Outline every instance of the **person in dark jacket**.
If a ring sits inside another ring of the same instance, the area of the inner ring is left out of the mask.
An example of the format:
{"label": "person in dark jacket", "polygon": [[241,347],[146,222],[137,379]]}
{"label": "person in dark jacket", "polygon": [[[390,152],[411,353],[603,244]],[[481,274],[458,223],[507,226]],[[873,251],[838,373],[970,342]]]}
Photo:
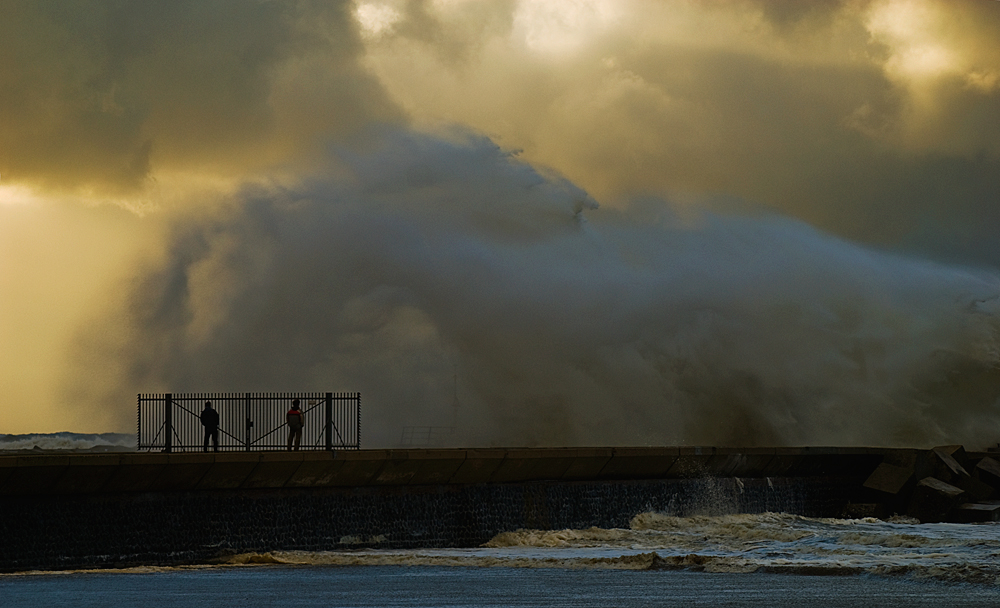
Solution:
{"label": "person in dark jacket", "polygon": [[210,401],[206,401],[205,406],[199,418],[205,429],[204,440],[204,451],[207,452],[210,437],[213,443],[215,452],[219,451],[218,429],[220,420],[218,412],[214,410]]}
{"label": "person in dark jacket", "polygon": [[289,427],[288,444],[288,451],[293,450],[293,439],[294,441],[294,450],[299,450],[304,422],[303,414],[300,410],[299,399],[293,399],[291,408],[286,415],[286,421]]}

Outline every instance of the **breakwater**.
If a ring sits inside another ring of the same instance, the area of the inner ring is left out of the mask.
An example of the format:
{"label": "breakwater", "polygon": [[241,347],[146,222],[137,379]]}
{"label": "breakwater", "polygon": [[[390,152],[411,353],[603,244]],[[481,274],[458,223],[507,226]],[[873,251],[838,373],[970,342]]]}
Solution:
{"label": "breakwater", "polygon": [[[736,449],[730,448],[651,448],[372,450],[337,452],[281,452],[150,454],[146,453],[0,456],[0,571],[195,562],[230,553],[278,550],[329,550],[362,547],[413,547],[476,546],[502,532],[525,528],[548,529],[628,526],[631,517],[646,511],[683,515],[782,511],[810,516],[864,516],[902,509],[921,491],[916,479],[947,476],[940,466],[992,460],[984,455],[949,449],[945,460],[933,450],[904,450],[869,448],[804,448]],[[921,503],[941,499],[936,492]],[[958,502],[941,507],[953,511]]]}

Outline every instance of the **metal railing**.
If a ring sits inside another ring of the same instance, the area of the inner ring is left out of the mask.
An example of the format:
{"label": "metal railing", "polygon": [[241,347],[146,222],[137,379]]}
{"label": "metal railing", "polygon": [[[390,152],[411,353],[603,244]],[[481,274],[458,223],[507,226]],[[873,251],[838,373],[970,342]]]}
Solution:
{"label": "metal railing", "polygon": [[361,393],[190,393],[139,394],[137,398],[137,450],[172,452],[203,450],[205,431],[200,418],[205,402],[209,400],[219,415],[219,451],[254,451],[287,449],[288,431],[285,417],[295,399],[299,399],[304,422],[300,449],[326,450],[343,449],[360,449]]}

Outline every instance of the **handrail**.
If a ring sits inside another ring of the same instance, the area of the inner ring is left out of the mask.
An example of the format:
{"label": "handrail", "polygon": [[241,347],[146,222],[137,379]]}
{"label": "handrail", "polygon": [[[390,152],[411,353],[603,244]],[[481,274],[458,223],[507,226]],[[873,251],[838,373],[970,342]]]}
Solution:
{"label": "handrail", "polygon": [[[301,408],[305,423],[300,450],[360,449],[360,393],[299,392],[295,393],[192,393],[138,394],[137,399],[137,448],[141,451],[177,452],[203,450],[206,445],[205,430],[201,423],[200,416],[204,403],[209,400],[219,415],[218,451],[250,451],[288,449],[287,436],[280,431],[287,428],[285,416],[295,398],[308,406]],[[306,440],[307,432],[310,437],[317,433],[312,443]],[[214,444],[208,443],[208,449],[214,449]]]}

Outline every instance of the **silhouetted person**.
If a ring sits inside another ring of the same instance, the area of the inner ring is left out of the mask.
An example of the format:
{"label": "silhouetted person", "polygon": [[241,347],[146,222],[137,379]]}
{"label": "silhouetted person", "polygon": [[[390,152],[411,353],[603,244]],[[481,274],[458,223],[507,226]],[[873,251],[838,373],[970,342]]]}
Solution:
{"label": "silhouetted person", "polygon": [[294,442],[294,450],[299,450],[304,422],[303,414],[300,410],[298,399],[293,399],[291,408],[286,415],[286,421],[289,427],[288,444],[288,450],[292,451]]}
{"label": "silhouetted person", "polygon": [[210,437],[213,443],[215,452],[219,451],[218,429],[220,420],[218,412],[213,409],[210,401],[206,401],[204,409],[200,416],[201,422],[205,428],[204,441],[204,451],[207,452]]}

